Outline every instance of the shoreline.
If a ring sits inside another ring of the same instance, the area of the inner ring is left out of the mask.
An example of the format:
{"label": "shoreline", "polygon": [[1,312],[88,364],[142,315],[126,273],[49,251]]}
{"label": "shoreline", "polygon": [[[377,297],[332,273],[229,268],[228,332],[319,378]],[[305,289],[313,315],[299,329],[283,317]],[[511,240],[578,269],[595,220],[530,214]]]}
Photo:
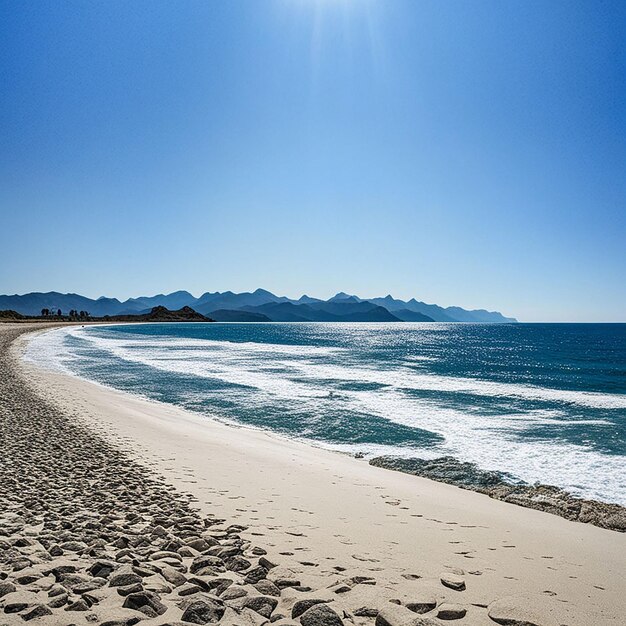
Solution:
{"label": "shoreline", "polygon": [[[472,491],[521,507],[539,510],[573,521],[590,524],[617,532],[626,533],[626,506],[617,503],[594,499],[573,493],[564,488],[543,482],[529,483],[514,478],[496,470],[484,470],[473,463],[446,456],[431,458],[396,456],[392,453],[364,456],[360,453],[352,454],[314,440],[278,433],[249,424],[243,424],[231,419],[227,419],[192,411],[174,404],[165,403],[202,419],[214,421],[232,428],[264,433],[268,437],[288,442],[294,442],[333,453],[359,459],[376,467],[420,477]],[[109,385],[83,377],[66,370],[53,370],[93,385],[161,406],[162,402],[154,398],[117,389]],[[88,325],[106,326],[108,322],[93,322]],[[64,322],[54,325],[60,327],[78,324]],[[51,329],[45,328],[30,335]],[[198,322],[179,322],[190,324]]]}
{"label": "shoreline", "polygon": [[[44,371],[21,361],[19,367],[31,387],[68,416],[151,471],[158,471],[167,483],[191,495],[202,514],[212,514],[249,527],[247,533],[281,563],[281,568],[321,594],[331,594],[334,606],[342,605],[354,624],[374,624],[374,618],[355,615],[366,603],[374,611],[396,599],[406,605],[427,595],[437,606],[423,616],[438,624],[437,611],[451,604],[465,614],[458,624],[494,624],[498,615],[547,626],[622,623],[626,604],[618,584],[626,557],[623,535],[499,501],[443,483],[377,468],[351,457],[255,431],[220,424],[173,407],[141,399],[66,375]],[[374,578],[376,585],[348,583],[349,590],[339,595],[328,588],[362,576]],[[466,590],[458,592],[441,583],[443,576],[462,578]]]}

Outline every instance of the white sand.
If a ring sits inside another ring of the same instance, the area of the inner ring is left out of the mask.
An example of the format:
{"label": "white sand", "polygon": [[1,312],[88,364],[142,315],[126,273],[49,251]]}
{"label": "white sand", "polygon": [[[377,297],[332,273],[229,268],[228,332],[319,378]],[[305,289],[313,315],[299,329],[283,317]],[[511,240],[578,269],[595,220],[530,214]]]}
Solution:
{"label": "white sand", "polygon": [[[352,608],[396,598],[407,602],[427,595],[464,606],[468,613],[458,624],[492,624],[486,606],[507,597],[514,614],[537,624],[594,626],[626,624],[626,535],[497,501],[476,493],[432,481],[369,466],[366,462],[253,430],[228,426],[165,404],[148,401],[69,376],[23,364],[28,378],[44,393],[98,433],[130,452],[136,459],[165,476],[175,487],[196,495],[200,509],[248,526],[257,544],[265,547],[280,564],[295,571],[303,583],[319,590],[354,574],[374,576],[376,586],[359,585],[342,599]],[[467,590],[456,592],[441,585],[440,574],[461,569]],[[409,581],[403,574],[415,574],[422,578]]]}

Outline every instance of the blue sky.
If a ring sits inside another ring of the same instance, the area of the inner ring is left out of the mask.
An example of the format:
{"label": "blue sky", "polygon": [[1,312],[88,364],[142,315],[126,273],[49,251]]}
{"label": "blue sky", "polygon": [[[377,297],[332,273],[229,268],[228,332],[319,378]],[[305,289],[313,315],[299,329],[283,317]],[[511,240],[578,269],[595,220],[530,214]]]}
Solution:
{"label": "blue sky", "polygon": [[199,2],[24,2],[0,0],[0,293],[56,290],[124,297],[187,289],[198,295],[206,290],[251,290],[261,286],[283,295],[327,297],[340,290],[367,296],[391,294],[440,304],[497,309],[523,320],[626,321],[626,5],[622,2],[489,2],[314,0]]}

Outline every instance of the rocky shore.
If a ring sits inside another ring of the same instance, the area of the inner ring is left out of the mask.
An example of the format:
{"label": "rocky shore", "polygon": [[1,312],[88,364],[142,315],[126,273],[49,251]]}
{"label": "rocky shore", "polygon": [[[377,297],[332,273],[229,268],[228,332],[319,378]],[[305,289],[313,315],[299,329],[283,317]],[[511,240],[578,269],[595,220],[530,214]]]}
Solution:
{"label": "rocky shore", "polygon": [[[457,604],[438,604],[436,598],[419,598],[405,606],[384,599],[356,608],[343,600],[357,587],[372,589],[377,581],[369,576],[342,579],[340,570],[331,588],[316,589],[306,586],[246,535],[247,528],[210,515],[201,516],[194,506],[193,497],[177,491],[160,478],[29,390],[11,361],[9,343],[32,328],[5,326],[0,333],[0,562],[0,624],[98,624],[109,626],[133,625],[145,619],[151,624],[221,624],[225,626],[260,626],[264,624],[314,626],[368,625],[387,626],[415,626],[439,623],[420,614],[429,613],[442,619],[462,618],[467,608]],[[441,578],[441,586],[461,591],[465,586],[463,577],[451,571]]]}
{"label": "rocky shore", "polygon": [[578,498],[557,487],[546,485],[537,485],[515,484],[506,476],[497,472],[483,471],[472,464],[459,461],[451,457],[442,457],[428,460],[413,458],[387,457],[377,457],[370,460],[370,464],[375,466],[428,478],[485,494],[495,499],[557,515],[569,520],[592,524],[599,527],[626,533],[626,508],[619,505]]}

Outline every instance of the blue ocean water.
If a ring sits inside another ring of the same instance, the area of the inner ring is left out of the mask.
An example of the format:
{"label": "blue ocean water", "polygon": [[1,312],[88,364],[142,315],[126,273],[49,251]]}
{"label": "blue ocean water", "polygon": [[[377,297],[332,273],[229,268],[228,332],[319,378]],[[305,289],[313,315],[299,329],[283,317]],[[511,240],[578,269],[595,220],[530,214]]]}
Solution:
{"label": "blue ocean water", "polygon": [[485,469],[505,472],[519,481],[557,485],[582,496],[626,504],[626,324],[338,324],[328,323],[230,324],[225,323],[118,325],[60,329],[36,336],[30,343],[25,358],[125,391],[180,406],[212,418],[268,430],[343,451],[370,455],[389,454],[427,458],[450,455]]}

